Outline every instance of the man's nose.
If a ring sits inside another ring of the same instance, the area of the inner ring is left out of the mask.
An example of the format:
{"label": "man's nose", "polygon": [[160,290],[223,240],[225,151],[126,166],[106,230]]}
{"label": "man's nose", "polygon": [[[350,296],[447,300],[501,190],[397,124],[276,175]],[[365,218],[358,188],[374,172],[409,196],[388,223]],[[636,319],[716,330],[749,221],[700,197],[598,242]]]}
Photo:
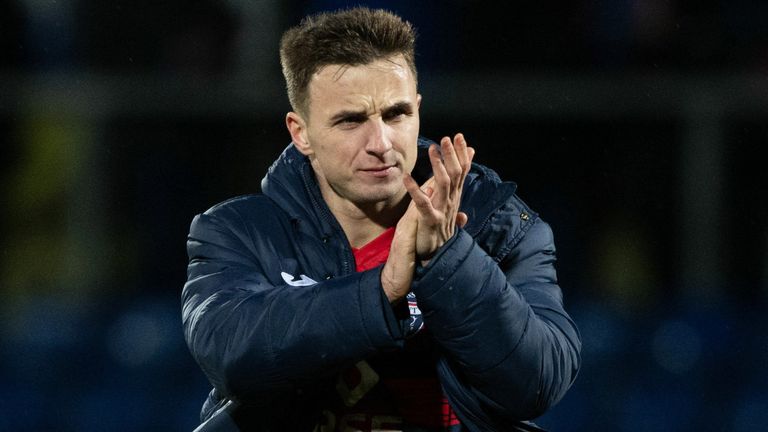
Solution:
{"label": "man's nose", "polygon": [[378,117],[369,122],[370,130],[368,136],[368,140],[366,146],[366,151],[370,153],[380,155],[385,153],[392,148],[392,144],[388,135],[389,131],[388,125],[384,122],[382,118]]}

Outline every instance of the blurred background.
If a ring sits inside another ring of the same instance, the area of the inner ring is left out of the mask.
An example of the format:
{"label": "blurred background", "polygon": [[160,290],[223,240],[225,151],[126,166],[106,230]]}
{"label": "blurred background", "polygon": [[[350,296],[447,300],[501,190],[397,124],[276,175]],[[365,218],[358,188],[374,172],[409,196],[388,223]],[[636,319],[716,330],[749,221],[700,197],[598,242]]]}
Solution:
{"label": "blurred background", "polygon": [[[583,0],[567,2],[486,2],[423,0],[355,3],[391,9],[417,25],[423,135],[436,139],[462,130],[477,150],[477,160],[519,184],[519,195],[553,226],[558,247],[558,271],[568,309],[580,326],[584,343],[582,372],[570,393],[538,422],[553,431],[764,431],[768,422],[768,339],[765,316],[768,297],[768,121],[768,3],[758,0]],[[230,196],[258,192],[265,170],[289,141],[283,118],[289,108],[276,52],[281,32],[309,13],[348,5],[338,1],[203,0],[193,1],[0,0],[0,395],[0,431],[76,431],[193,430],[209,386],[187,351],[181,331],[179,298],[186,271],[185,241],[191,217]]]}

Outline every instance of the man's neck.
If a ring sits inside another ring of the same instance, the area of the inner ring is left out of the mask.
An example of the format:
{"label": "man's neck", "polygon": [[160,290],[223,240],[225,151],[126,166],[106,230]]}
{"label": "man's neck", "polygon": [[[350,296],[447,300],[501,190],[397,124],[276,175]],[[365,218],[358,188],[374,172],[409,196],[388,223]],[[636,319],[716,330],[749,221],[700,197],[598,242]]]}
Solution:
{"label": "man's neck", "polygon": [[331,211],[340,224],[351,246],[357,248],[363,246],[383,233],[387,228],[395,226],[407,208],[409,201],[407,194],[394,204],[381,202],[361,205],[346,201],[326,200]]}

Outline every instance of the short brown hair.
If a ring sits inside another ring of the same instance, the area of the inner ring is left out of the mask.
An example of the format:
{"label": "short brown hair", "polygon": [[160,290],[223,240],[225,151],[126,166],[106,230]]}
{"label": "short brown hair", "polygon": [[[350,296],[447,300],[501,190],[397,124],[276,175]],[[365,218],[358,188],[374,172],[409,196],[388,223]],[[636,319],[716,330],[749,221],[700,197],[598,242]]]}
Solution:
{"label": "short brown hair", "polygon": [[308,87],[313,74],[324,66],[336,64],[340,65],[357,66],[399,54],[404,56],[415,77],[416,71],[414,56],[416,34],[412,25],[391,12],[358,7],[339,11],[322,13],[304,18],[299,25],[290,29],[283,34],[280,45],[280,60],[290,103],[294,110],[302,114],[307,114],[309,102]]}

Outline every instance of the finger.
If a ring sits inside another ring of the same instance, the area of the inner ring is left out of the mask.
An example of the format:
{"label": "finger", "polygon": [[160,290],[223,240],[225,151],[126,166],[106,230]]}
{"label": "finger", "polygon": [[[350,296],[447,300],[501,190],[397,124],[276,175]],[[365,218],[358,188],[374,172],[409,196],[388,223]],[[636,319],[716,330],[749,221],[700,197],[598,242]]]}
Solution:
{"label": "finger", "polygon": [[[466,159],[462,167],[462,171],[461,182],[458,188],[460,193],[461,192],[464,182],[472,166],[472,162],[474,158],[475,154],[475,149],[471,147],[465,146],[466,155]],[[465,145],[466,145],[466,141],[464,141]]]}
{"label": "finger", "polygon": [[[431,197],[433,202],[433,207],[440,209],[444,207],[445,202],[448,198],[451,185],[451,180],[445,168],[443,161],[436,145],[432,145],[429,149],[429,155],[432,166],[434,183],[433,187],[435,191],[434,195]],[[451,141],[446,137],[443,141]]]}
{"label": "finger", "polygon": [[434,188],[435,181],[434,177],[430,177],[429,179],[422,184],[420,188],[423,190],[425,190],[428,188]]}
{"label": "finger", "polygon": [[468,147],[465,137],[462,133],[457,133],[454,139],[454,147],[455,147],[458,160],[463,172],[468,171],[469,159],[467,147]]}
{"label": "finger", "polygon": [[[443,159],[447,174],[450,181],[450,185],[445,203],[449,207],[451,202],[456,200],[457,194],[460,194],[463,172],[463,168],[459,161],[456,146],[456,142],[452,142],[449,140],[443,140]],[[446,208],[443,210],[451,213],[450,209]],[[438,208],[443,209],[443,207],[439,207]]]}
{"label": "finger", "polygon": [[[414,194],[418,195],[420,193],[424,194],[424,191],[418,184],[414,178],[408,173],[404,173],[403,178],[403,183],[406,189],[410,195],[414,195]],[[425,186],[425,190],[428,186]]]}
{"label": "finger", "polygon": [[456,225],[461,228],[465,226],[468,221],[468,217],[466,213],[462,212],[458,212],[456,216]]}
{"label": "finger", "polygon": [[474,153],[474,149],[468,146],[466,139],[462,133],[458,133],[455,138],[454,142],[455,142],[456,151],[461,167],[461,172],[457,187],[457,193],[460,197],[463,187],[463,185],[467,175],[471,168],[471,164]]}
{"label": "finger", "polygon": [[411,204],[415,206],[419,213],[432,223],[436,218],[436,213],[432,205],[430,198],[425,191],[421,190],[417,183],[410,175],[406,174],[403,178],[404,185],[411,198],[412,202]]}
{"label": "finger", "polygon": [[[442,156],[444,165],[451,181],[452,185],[456,185],[460,178],[462,171],[462,167],[458,158],[456,146],[457,144],[455,140],[452,142],[449,138],[445,137],[441,142]],[[459,138],[459,135],[455,136]]]}

